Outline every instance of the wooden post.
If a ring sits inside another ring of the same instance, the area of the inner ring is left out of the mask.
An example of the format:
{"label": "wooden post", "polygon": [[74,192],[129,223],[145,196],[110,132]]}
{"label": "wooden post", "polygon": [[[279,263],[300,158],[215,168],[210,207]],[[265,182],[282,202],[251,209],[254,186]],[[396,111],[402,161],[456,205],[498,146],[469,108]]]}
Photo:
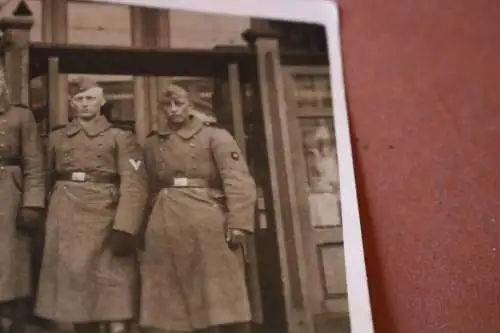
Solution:
{"label": "wooden post", "polygon": [[265,31],[247,30],[242,36],[255,52],[257,59],[257,81],[259,100],[259,108],[261,109],[266,140],[267,156],[269,164],[274,218],[276,225],[276,235],[279,252],[281,271],[281,279],[283,284],[287,325],[287,331],[291,333],[307,333],[314,332],[314,327],[307,295],[307,271],[306,258],[301,236],[301,220],[296,206],[297,200],[295,191],[296,185],[293,169],[292,150],[288,130],[288,116],[282,74],[278,36],[275,31]]}
{"label": "wooden post", "polygon": [[[149,98],[147,91],[147,77],[143,76],[134,76],[134,97],[135,127],[139,143],[143,145],[150,130],[150,108],[148,104]],[[135,7],[131,7],[131,22],[133,27],[138,27],[132,30],[132,46],[142,46],[145,44],[144,39],[144,19],[143,8]]]}
{"label": "wooden post", "polygon": [[[155,38],[155,42],[154,46],[164,49],[171,48],[171,12],[168,10],[160,10],[156,9],[156,18],[155,23],[156,29],[154,33]],[[151,89],[154,89],[154,98],[151,104],[151,127],[156,130],[159,122],[165,121],[164,116],[158,112],[158,100],[159,96],[166,88],[170,81],[170,78],[162,77],[150,77],[151,85]]]}
{"label": "wooden post", "polygon": [[[134,81],[135,107],[135,124],[138,138],[141,145],[145,141],[147,134],[152,130],[157,129],[157,121],[158,95],[159,85],[158,78],[150,76],[135,76]],[[159,33],[163,34],[162,27],[168,26],[168,16],[166,21],[160,15],[161,11],[154,9],[146,8],[132,7],[131,13],[132,17],[132,26],[137,27],[133,29],[132,42],[133,46],[153,48],[168,42],[168,39],[163,38]]]}
{"label": "wooden post", "polygon": [[20,103],[29,106],[29,45],[30,31],[33,24],[33,15],[24,1],[20,1],[12,13],[0,18],[0,28],[3,33],[3,52],[5,76],[10,89],[12,103]]}

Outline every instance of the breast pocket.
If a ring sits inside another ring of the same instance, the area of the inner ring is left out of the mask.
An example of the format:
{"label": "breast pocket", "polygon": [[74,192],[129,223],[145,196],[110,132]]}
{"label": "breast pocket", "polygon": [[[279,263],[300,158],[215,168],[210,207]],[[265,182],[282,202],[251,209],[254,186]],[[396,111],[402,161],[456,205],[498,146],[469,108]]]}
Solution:
{"label": "breast pocket", "polygon": [[159,178],[171,178],[173,175],[172,168],[170,163],[171,159],[166,148],[161,147],[157,149],[154,153],[154,165],[149,168],[154,171]]}
{"label": "breast pocket", "polygon": [[118,170],[118,165],[117,161],[118,157],[118,150],[115,140],[110,136],[100,136],[94,139],[93,139],[87,150],[87,158],[90,164],[89,167],[94,168],[98,171],[117,172]]}
{"label": "breast pocket", "polygon": [[54,149],[55,153],[54,160],[57,168],[67,169],[71,169],[73,167],[75,154],[75,147],[74,147],[68,143],[66,143]]}

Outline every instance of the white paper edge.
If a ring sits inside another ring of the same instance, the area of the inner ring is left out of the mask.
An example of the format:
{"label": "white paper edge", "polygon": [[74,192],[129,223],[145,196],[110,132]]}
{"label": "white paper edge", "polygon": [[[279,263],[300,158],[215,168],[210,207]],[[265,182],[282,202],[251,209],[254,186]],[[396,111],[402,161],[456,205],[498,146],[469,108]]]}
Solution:
{"label": "white paper edge", "polygon": [[332,1],[324,0],[187,0],[92,0],[90,1],[138,6],[142,6],[216,14],[223,14],[268,19],[297,21],[320,24],[326,26],[329,51],[331,85],[332,87],[335,131],[339,168],[340,190],[342,213],[347,285],[351,333],[374,333],[366,271],[354,171],[343,72],[339,24],[339,11],[338,4]]}

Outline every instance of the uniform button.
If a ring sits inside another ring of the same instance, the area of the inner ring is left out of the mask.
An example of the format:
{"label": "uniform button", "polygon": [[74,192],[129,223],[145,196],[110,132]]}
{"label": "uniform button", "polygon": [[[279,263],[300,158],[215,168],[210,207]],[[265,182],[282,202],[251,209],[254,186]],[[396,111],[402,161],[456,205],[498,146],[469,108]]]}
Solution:
{"label": "uniform button", "polygon": [[5,132],[4,131],[0,131],[0,135],[3,135],[1,136],[5,135]]}
{"label": "uniform button", "polygon": [[195,147],[195,145],[192,141],[191,143],[189,143],[190,148],[191,147]]}
{"label": "uniform button", "polygon": [[4,143],[0,144],[0,148],[4,148],[6,146],[3,144]]}

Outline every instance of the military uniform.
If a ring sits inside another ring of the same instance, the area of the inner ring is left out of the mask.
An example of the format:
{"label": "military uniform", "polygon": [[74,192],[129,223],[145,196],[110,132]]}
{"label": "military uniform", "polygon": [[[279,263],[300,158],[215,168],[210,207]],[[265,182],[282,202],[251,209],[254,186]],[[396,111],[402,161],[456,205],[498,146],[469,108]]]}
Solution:
{"label": "military uniform", "polygon": [[0,271],[0,304],[31,296],[32,290],[31,254],[30,249],[29,229],[21,228],[24,221],[23,211],[29,208],[36,211],[39,217],[32,222],[42,225],[41,212],[45,204],[45,187],[44,162],[41,141],[33,114],[27,107],[20,105],[9,105],[4,102],[0,106],[0,227]]}
{"label": "military uniform", "polygon": [[49,156],[51,162],[53,185],[48,212],[45,245],[36,310],[38,316],[59,322],[80,323],[119,321],[132,319],[135,313],[138,274],[135,255],[118,255],[113,252],[113,241],[118,234],[135,235],[140,227],[147,198],[147,176],[143,163],[142,151],[136,140],[133,131],[112,126],[104,116],[100,115],[91,125],[82,127],[76,118],[67,125],[52,132],[49,138]]}
{"label": "military uniform", "polygon": [[238,249],[230,249],[226,239],[226,231],[231,228],[252,232],[254,228],[254,215],[256,195],[255,183],[249,173],[247,165],[234,138],[225,130],[202,122],[192,115],[184,127],[176,131],[161,123],[159,131],[150,134],[145,143],[145,160],[152,187],[152,209],[145,235],[145,247],[141,257],[141,300],[140,323],[142,327],[187,332],[226,324],[251,321],[251,315],[241,256]]}

